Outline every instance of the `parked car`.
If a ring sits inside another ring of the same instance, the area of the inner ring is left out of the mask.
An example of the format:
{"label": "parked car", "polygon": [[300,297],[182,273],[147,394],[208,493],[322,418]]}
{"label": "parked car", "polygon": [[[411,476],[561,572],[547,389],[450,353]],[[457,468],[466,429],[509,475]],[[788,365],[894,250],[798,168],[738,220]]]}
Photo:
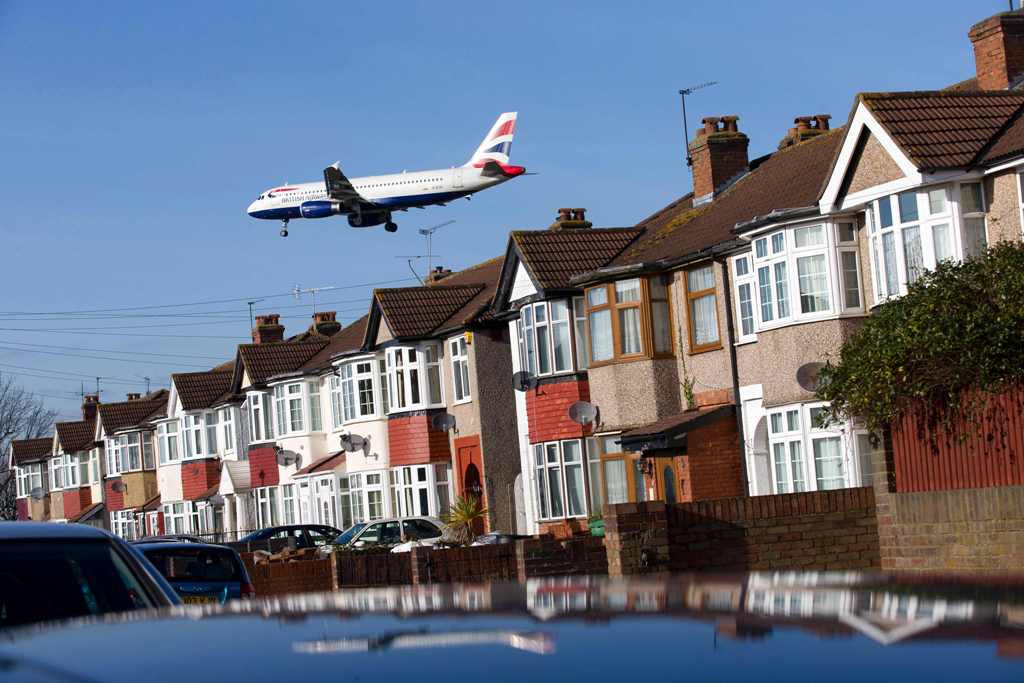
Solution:
{"label": "parked car", "polygon": [[238,553],[229,547],[209,544],[191,543],[168,543],[141,544],[137,547],[168,582],[186,604],[224,603],[231,599],[250,598],[255,597],[255,589]]}
{"label": "parked car", "polygon": [[355,524],[335,539],[331,545],[322,547],[320,552],[329,552],[337,548],[345,548],[358,549],[374,547],[392,547],[407,542],[441,538],[445,524],[435,517],[410,517],[400,519],[395,518]]}
{"label": "parked car", "polygon": [[342,532],[338,529],[328,525],[308,524],[301,525],[287,525],[271,527],[252,532],[239,540],[243,542],[252,542],[276,539],[295,539],[296,548],[306,548],[322,546],[333,542]]}
{"label": "parked car", "polygon": [[149,536],[132,542],[135,544],[144,543],[172,542],[204,543],[203,539],[195,536],[184,534],[165,534],[163,535]]}
{"label": "parked car", "polygon": [[163,578],[135,549],[109,533],[87,525],[20,522],[0,522],[0,628],[31,623],[181,604],[174,590]]}

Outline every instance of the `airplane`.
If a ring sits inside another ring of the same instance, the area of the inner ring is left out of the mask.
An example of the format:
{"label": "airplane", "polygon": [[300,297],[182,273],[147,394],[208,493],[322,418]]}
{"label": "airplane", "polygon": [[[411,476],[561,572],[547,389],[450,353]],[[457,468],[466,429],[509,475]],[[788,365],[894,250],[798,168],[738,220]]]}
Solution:
{"label": "airplane", "polygon": [[461,166],[447,169],[410,172],[348,179],[342,172],[339,161],[324,169],[324,180],[297,184],[287,184],[264,191],[248,206],[247,213],[254,218],[282,221],[281,237],[287,237],[289,220],[299,218],[314,219],[346,214],[349,226],[359,228],[383,224],[387,232],[396,232],[397,226],[392,219],[392,212],[435,205],[443,206],[451,200],[466,197],[524,174],[526,168],[509,164],[509,154],[515,131],[517,112],[507,112],[501,114],[471,158]]}

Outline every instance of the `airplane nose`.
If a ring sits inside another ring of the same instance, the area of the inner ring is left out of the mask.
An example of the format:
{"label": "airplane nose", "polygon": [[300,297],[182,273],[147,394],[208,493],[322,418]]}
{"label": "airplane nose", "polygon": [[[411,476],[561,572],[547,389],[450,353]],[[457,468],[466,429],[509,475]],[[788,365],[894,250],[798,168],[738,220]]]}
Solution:
{"label": "airplane nose", "polygon": [[256,201],[252,201],[246,210],[247,214],[251,216],[256,210]]}

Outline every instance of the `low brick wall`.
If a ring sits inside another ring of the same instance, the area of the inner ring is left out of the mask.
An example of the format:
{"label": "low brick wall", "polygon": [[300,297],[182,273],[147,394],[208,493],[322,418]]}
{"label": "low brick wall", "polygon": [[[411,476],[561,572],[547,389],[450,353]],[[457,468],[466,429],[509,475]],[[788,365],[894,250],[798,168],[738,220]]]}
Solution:
{"label": "low brick wall", "polygon": [[654,571],[674,571],[821,570],[871,569],[881,566],[874,496],[870,487],[842,490],[727,499],[670,505],[660,502],[612,505],[605,508],[606,538],[609,573],[614,576]]}
{"label": "low brick wall", "polygon": [[332,554],[332,558],[336,565],[336,581],[333,588],[362,587],[398,585],[405,585],[413,583],[413,579],[410,553],[392,553],[386,549],[381,550],[341,551]]}
{"label": "low brick wall", "polygon": [[331,559],[322,559],[252,564],[250,560],[246,565],[258,597],[325,591],[333,590],[335,582]]}

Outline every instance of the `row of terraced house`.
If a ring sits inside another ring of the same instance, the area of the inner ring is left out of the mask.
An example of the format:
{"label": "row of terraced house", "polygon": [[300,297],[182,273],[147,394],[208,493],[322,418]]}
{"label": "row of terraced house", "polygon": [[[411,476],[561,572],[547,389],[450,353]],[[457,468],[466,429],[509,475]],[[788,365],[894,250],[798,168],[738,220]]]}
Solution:
{"label": "row of terraced house", "polygon": [[239,346],[233,359],[209,371],[172,374],[169,389],[108,404],[86,396],[81,421],[56,423],[52,438],[14,442],[10,455],[17,476],[19,518],[96,523],[128,538],[162,532],[236,535],[242,531],[282,523],[321,522],[344,528],[355,521],[443,513],[458,494],[482,496],[490,529],[524,533],[581,534],[608,503],[650,500],[674,502],[856,487],[870,481],[872,438],[856,422],[820,427],[813,383],[820,363],[834,356],[876,306],[905,293],[907,286],[941,261],[970,259],[996,241],[1022,239],[1024,148],[1024,15],[1019,10],[994,16],[971,28],[977,76],[942,90],[857,94],[846,125],[832,128],[829,115],[798,116],[772,153],[752,159],[737,116],[707,117],[689,144],[694,190],[631,227],[594,227],[583,209],[561,209],[550,227],[512,232],[503,255],[454,273],[438,268],[423,286],[375,290],[366,315],[344,327],[328,312],[316,314],[309,329],[287,337],[277,315],[258,316],[251,342]]}

